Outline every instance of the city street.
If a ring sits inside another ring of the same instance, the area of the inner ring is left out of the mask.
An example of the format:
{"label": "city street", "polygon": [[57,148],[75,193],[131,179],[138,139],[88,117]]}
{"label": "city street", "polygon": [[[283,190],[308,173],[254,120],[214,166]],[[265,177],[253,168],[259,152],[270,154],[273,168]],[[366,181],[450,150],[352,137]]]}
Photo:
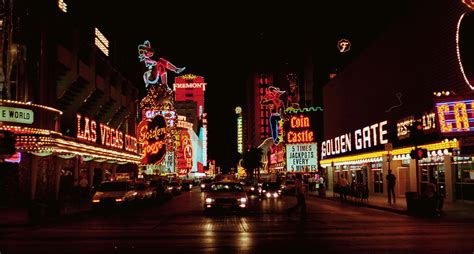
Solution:
{"label": "city street", "polygon": [[286,196],[281,200],[260,200],[254,197],[250,199],[250,211],[245,216],[231,213],[203,215],[202,203],[205,195],[195,188],[190,192],[185,192],[162,204],[145,205],[132,208],[121,208],[95,213],[89,213],[48,225],[33,227],[2,229],[0,239],[0,250],[1,254],[14,253],[286,253],[299,253],[295,251],[310,251],[314,253],[365,253],[372,252],[397,253],[472,253],[474,249],[474,221],[469,222],[436,218],[429,219],[417,218],[320,199],[307,196],[308,214],[306,221],[300,219],[299,214],[287,215],[285,210],[297,202],[293,196]]}

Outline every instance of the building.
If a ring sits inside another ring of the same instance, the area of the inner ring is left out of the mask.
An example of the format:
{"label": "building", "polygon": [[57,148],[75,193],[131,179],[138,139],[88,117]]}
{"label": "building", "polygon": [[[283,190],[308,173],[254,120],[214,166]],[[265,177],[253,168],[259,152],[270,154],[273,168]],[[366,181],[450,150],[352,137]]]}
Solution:
{"label": "building", "polygon": [[190,138],[193,142],[194,152],[193,158],[196,165],[193,167],[193,171],[204,172],[204,167],[207,167],[207,144],[208,140],[207,135],[207,114],[205,111],[205,92],[207,83],[205,83],[204,77],[198,76],[191,74],[186,74],[175,78],[175,82],[173,85],[173,89],[175,93],[175,107],[177,114],[186,117],[186,121],[192,123],[193,129],[188,131]]}
{"label": "building", "polygon": [[[472,123],[461,116],[467,115],[466,101],[462,102],[458,96],[464,96],[464,100],[472,98],[472,64],[468,73],[465,68],[465,64],[473,62],[472,54],[466,54],[467,41],[472,40],[472,33],[466,31],[472,27],[472,11],[459,0],[435,2],[417,1],[406,14],[398,19],[374,43],[323,88],[324,104],[324,140],[321,145],[321,165],[327,169],[329,190],[333,188],[333,184],[343,175],[354,184],[367,185],[371,195],[386,195],[387,189],[385,178],[389,169],[393,171],[397,179],[395,192],[398,197],[404,197],[406,192],[416,192],[423,193],[427,182],[434,182],[449,203],[458,200],[474,200],[474,179],[471,174],[473,153],[464,148],[461,141],[468,142],[470,131],[460,131]],[[427,149],[428,157],[419,160],[411,159],[410,153],[415,147]],[[423,131],[420,138],[414,138],[411,126],[421,123]],[[440,26],[433,26],[434,22]]]}
{"label": "building", "polygon": [[86,24],[82,18],[79,23],[80,12],[72,6],[68,6],[62,1],[53,1],[46,3],[23,1],[15,1],[6,12],[9,13],[8,29],[2,29],[2,72],[0,108],[3,114],[10,116],[0,118],[0,129],[15,132],[17,141],[16,146],[18,153],[1,165],[10,169],[11,175],[1,177],[13,179],[15,183],[10,189],[4,189],[3,194],[19,193],[9,196],[19,200],[32,200],[56,202],[70,198],[75,187],[82,186],[89,191],[103,180],[113,178],[117,172],[127,172],[131,178],[136,176],[139,159],[136,138],[136,122],[138,89],[117,70],[109,59],[115,57],[111,48],[115,45],[112,37],[106,35],[97,24]]}

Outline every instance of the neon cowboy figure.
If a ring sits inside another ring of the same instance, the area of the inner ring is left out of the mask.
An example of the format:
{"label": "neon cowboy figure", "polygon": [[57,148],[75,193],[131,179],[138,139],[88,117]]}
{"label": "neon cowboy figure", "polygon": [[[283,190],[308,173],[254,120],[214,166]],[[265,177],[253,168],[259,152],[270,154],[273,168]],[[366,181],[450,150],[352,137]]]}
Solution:
{"label": "neon cowboy figure", "polygon": [[157,84],[160,80],[162,85],[168,91],[172,90],[167,86],[167,70],[173,71],[178,74],[185,70],[185,67],[181,68],[178,68],[168,61],[160,57],[157,62],[151,58],[155,53],[148,40],[147,39],[144,43],[138,46],[138,51],[140,62],[144,62],[145,66],[148,70],[144,73],[143,78],[147,89],[149,85]]}

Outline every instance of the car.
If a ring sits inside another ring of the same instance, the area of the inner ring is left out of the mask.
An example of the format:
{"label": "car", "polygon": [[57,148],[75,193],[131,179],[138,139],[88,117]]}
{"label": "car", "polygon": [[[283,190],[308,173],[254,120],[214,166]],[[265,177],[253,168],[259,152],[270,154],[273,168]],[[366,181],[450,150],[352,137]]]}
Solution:
{"label": "car", "polygon": [[181,184],[183,188],[183,190],[187,191],[191,191],[191,190],[193,186],[193,181],[191,180],[186,179],[184,180],[183,180]]}
{"label": "car", "polygon": [[248,196],[249,195],[253,195],[258,193],[258,186],[246,181],[243,181],[239,183],[241,183],[244,189]]}
{"label": "car", "polygon": [[201,190],[201,192],[208,191],[210,190],[213,183],[213,180],[209,178],[208,178],[201,180],[201,186],[200,184]]}
{"label": "car", "polygon": [[93,207],[97,207],[102,205],[108,205],[125,204],[133,202],[137,200],[138,192],[134,188],[134,187],[130,182],[126,181],[106,181],[101,183],[97,191],[94,195],[92,199]]}
{"label": "car", "polygon": [[246,211],[248,204],[248,199],[244,189],[242,185],[238,182],[215,182],[211,187],[210,191],[207,192],[205,197],[204,204],[204,212],[217,208],[228,208],[234,210]]}
{"label": "car", "polygon": [[286,194],[294,194],[295,192],[295,180],[291,179],[287,179],[283,185],[282,186],[283,192]]}
{"label": "car", "polygon": [[263,183],[261,188],[260,195],[261,198],[280,198],[282,193],[281,186],[281,185],[276,182],[267,182]]}
{"label": "car", "polygon": [[167,182],[162,179],[152,179],[149,184],[149,187],[153,189],[155,191],[157,199],[158,198],[164,198],[171,197],[172,195],[172,188],[170,189],[167,188],[169,187],[167,183]]}
{"label": "car", "polygon": [[172,191],[173,195],[176,195],[181,194],[182,190],[182,186],[179,182],[175,181],[173,181],[169,183],[169,185],[168,189],[172,188],[171,189],[171,193]]}
{"label": "car", "polygon": [[154,188],[149,187],[149,185],[143,182],[139,182],[135,183],[135,190],[137,193],[136,197],[137,197],[138,200],[146,201],[148,200],[155,199],[157,195],[157,194]]}

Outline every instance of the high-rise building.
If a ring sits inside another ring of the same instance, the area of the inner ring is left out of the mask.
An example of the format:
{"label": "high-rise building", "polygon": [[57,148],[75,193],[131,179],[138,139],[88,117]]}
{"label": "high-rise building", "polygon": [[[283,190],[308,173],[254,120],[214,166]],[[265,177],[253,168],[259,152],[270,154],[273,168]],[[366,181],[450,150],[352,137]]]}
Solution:
{"label": "high-rise building", "polygon": [[203,77],[190,74],[175,77],[175,82],[173,85],[173,89],[175,92],[175,108],[178,115],[186,116],[188,122],[193,123],[193,128],[194,132],[199,137],[200,147],[200,154],[196,156],[200,158],[197,160],[199,172],[203,172],[203,166],[207,166],[207,114],[204,108],[206,84]]}

